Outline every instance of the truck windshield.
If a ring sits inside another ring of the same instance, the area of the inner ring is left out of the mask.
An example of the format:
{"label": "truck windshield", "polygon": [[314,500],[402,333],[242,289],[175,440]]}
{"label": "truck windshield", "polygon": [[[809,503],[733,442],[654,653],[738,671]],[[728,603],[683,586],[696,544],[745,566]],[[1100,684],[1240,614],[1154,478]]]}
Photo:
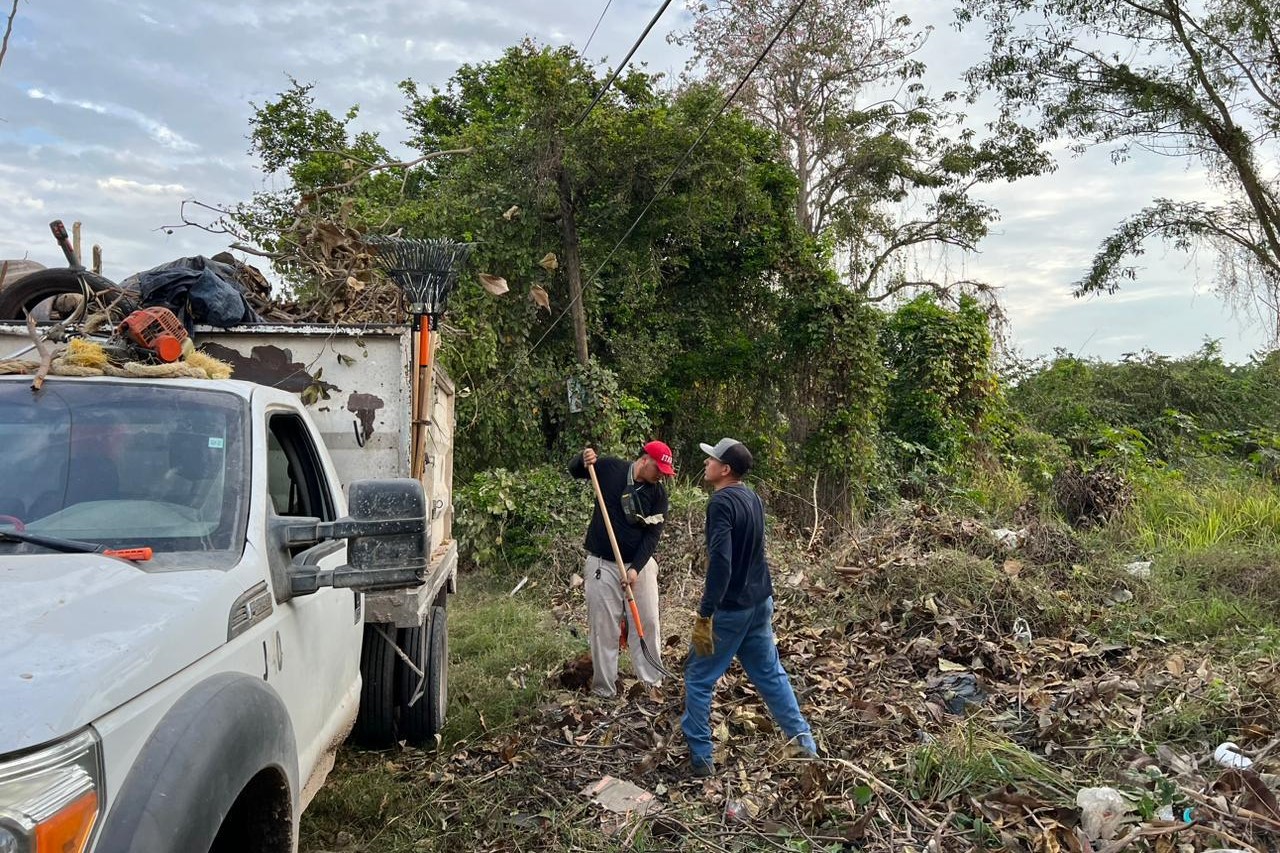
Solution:
{"label": "truck windshield", "polygon": [[[220,551],[220,562],[235,562],[242,549],[248,497],[243,486],[247,479],[246,402],[230,392],[184,388],[161,381],[142,383],[49,381],[40,393],[32,393],[28,382],[0,382],[0,529],[17,529],[49,536],[98,543],[114,548],[150,546],[156,554],[156,568],[181,568],[183,560],[165,559],[165,554]],[[0,541],[0,554],[41,553],[39,545]],[[210,567],[203,558],[194,567]]]}

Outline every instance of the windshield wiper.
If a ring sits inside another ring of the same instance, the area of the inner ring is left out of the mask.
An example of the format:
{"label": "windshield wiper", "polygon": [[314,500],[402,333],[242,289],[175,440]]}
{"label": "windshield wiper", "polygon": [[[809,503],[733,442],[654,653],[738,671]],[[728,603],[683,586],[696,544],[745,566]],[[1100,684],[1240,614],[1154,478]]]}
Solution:
{"label": "windshield wiper", "polygon": [[62,553],[91,553],[133,561],[148,560],[152,558],[152,549],[148,547],[141,548],[111,549],[101,544],[50,536],[11,529],[0,530],[0,539],[4,539],[32,544]]}

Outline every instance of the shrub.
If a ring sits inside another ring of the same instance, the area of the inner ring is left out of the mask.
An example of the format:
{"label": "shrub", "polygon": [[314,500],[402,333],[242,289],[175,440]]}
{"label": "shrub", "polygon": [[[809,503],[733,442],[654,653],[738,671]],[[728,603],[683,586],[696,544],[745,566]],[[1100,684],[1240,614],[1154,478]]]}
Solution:
{"label": "shrub", "polygon": [[455,493],[457,535],[466,559],[496,576],[511,576],[541,565],[558,570],[566,557],[576,564],[579,555],[574,541],[583,534],[590,516],[593,498],[589,487],[575,481],[561,468],[549,464],[515,472],[500,468],[480,472]]}

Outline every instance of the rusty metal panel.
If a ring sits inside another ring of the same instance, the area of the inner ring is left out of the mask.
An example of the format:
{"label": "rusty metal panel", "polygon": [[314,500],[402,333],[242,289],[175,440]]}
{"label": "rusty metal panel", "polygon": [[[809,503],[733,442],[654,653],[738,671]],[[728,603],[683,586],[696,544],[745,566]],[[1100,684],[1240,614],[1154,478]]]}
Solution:
{"label": "rusty metal panel", "polygon": [[[412,330],[407,326],[351,327],[320,325],[259,325],[228,330],[197,328],[196,339],[201,349],[234,365],[233,378],[284,388],[302,396],[344,484],[361,478],[409,476],[412,429],[412,386],[415,353]],[[426,443],[428,462],[422,478],[429,509],[433,553],[426,586],[415,589],[366,594],[364,621],[408,627],[419,625],[441,589],[455,589],[458,548],[452,537],[452,487],[456,389],[443,369],[436,367]]]}

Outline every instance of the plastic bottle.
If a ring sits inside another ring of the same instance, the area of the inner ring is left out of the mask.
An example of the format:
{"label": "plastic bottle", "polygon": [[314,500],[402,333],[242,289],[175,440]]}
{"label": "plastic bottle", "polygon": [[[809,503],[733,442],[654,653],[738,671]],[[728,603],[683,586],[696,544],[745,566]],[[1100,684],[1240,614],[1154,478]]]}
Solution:
{"label": "plastic bottle", "polygon": [[1232,742],[1224,742],[1217,747],[1213,754],[1214,760],[1222,767],[1233,769],[1248,769],[1253,765],[1253,760],[1241,754],[1238,746]]}

